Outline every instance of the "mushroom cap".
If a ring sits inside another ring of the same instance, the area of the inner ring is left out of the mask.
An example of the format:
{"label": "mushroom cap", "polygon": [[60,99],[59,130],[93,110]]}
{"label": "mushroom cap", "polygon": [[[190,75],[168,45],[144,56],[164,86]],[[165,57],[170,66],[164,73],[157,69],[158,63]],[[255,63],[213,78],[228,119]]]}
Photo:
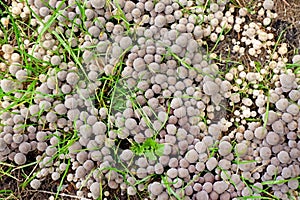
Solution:
{"label": "mushroom cap", "polygon": [[280,151],[277,156],[278,160],[282,163],[285,164],[290,162],[291,160],[288,152],[284,151]]}
{"label": "mushroom cap", "polygon": [[95,165],[93,161],[91,160],[87,160],[83,163],[83,167],[87,170],[85,171],[91,171],[94,167]]}
{"label": "mushroom cap", "polygon": [[90,187],[90,190],[93,196],[97,198],[100,196],[100,187],[101,187],[99,183],[97,182],[93,182]]}
{"label": "mushroom cap", "polygon": [[0,82],[1,89],[4,90],[2,91],[7,93],[10,92],[16,88],[14,87],[15,85],[13,81],[8,79],[2,79]]}
{"label": "mushroom cap", "polygon": [[56,172],[53,172],[51,175],[52,180],[56,181],[57,180],[60,178],[60,173]]}
{"label": "mushroom cap", "polygon": [[75,173],[75,177],[80,178],[85,178],[86,174],[86,171],[84,167],[83,166],[79,166],[76,170]]}
{"label": "mushroom cap", "polygon": [[286,74],[280,74],[279,77],[280,82],[283,87],[288,87],[292,85],[293,85],[294,79],[295,81],[295,77],[294,75]]}
{"label": "mushroom cap", "polygon": [[293,190],[297,189],[299,186],[299,181],[294,179],[290,180],[288,182],[288,187]]}
{"label": "mushroom cap", "polygon": [[216,193],[221,194],[227,190],[229,186],[226,182],[222,181],[217,181],[213,183],[213,191],[218,192]]}
{"label": "mushroom cap", "polygon": [[292,104],[288,106],[286,110],[287,112],[295,116],[299,113],[299,106],[295,104]]}
{"label": "mushroom cap", "polygon": [[93,37],[98,38],[100,34],[101,30],[100,31],[99,27],[95,26],[92,26],[88,28],[88,33],[92,35]]}
{"label": "mushroom cap", "polygon": [[88,158],[88,153],[84,151],[79,151],[81,152],[77,153],[76,158],[77,161],[81,164],[83,164]]}
{"label": "mushroom cap", "polygon": [[218,93],[220,89],[220,87],[215,82],[211,81],[206,81],[203,86],[203,90],[205,94],[210,95],[210,96]]}
{"label": "mushroom cap", "polygon": [[159,2],[155,4],[154,10],[156,13],[160,13],[164,11],[165,9],[165,4],[161,2]]}
{"label": "mushroom cap", "polygon": [[262,139],[260,140],[264,139],[267,134],[267,132],[266,128],[265,128],[261,126],[259,127],[257,127],[254,132],[254,136],[258,139]]}
{"label": "mushroom cap", "polygon": [[274,1],[272,0],[264,0],[263,5],[264,9],[267,10],[272,10],[274,6]]}
{"label": "mushroom cap", "polygon": [[165,26],[167,22],[165,17],[162,15],[158,15],[157,17],[156,15],[154,22],[155,26],[157,26],[157,27],[161,28]]}
{"label": "mushroom cap", "polygon": [[248,150],[248,146],[244,143],[238,143],[237,145],[236,143],[235,149],[235,153],[240,156],[242,156],[246,155]]}
{"label": "mushroom cap", "polygon": [[172,109],[176,109],[182,106],[183,104],[183,102],[181,98],[175,97],[177,98],[173,98],[170,105]]}
{"label": "mushroom cap", "polygon": [[196,194],[196,199],[198,199],[201,200],[199,199],[204,200],[209,200],[209,196],[207,192],[203,190],[204,191],[201,191],[197,193]]}
{"label": "mushroom cap", "polygon": [[50,63],[53,65],[59,65],[61,62],[61,58],[59,56],[55,55],[51,57]]}
{"label": "mushroom cap", "polygon": [[197,163],[195,162],[199,159],[199,155],[195,149],[192,149],[190,150],[186,153],[185,158],[189,163]]}
{"label": "mushroom cap", "polygon": [[82,137],[86,138],[90,138],[91,137],[93,132],[92,131],[92,127],[90,125],[86,124],[81,126],[80,125],[79,131]]}
{"label": "mushroom cap", "polygon": [[18,80],[22,82],[26,80],[28,75],[26,70],[18,70],[15,75],[17,80]]}
{"label": "mushroom cap", "polygon": [[276,108],[279,109],[279,110],[284,112],[288,106],[289,104],[288,100],[286,98],[282,98],[278,100],[275,104]]}
{"label": "mushroom cap", "polygon": [[[208,129],[208,133],[214,137],[212,138],[211,139],[215,138],[213,139],[218,139],[221,135],[221,127],[217,124],[213,124],[209,125]],[[209,146],[208,144],[207,146]]]}
{"label": "mushroom cap", "polygon": [[218,162],[216,158],[215,157],[211,157],[211,159],[210,157],[206,163],[206,168],[210,171],[212,171],[218,164]]}
{"label": "mushroom cap", "polygon": [[60,103],[61,104],[57,104],[54,108],[55,112],[60,115],[63,115],[67,113],[67,109],[64,104]]}
{"label": "mushroom cap", "polygon": [[130,160],[134,155],[132,151],[128,149],[126,149],[121,153],[120,158],[121,160],[126,162]]}
{"label": "mushroom cap", "polygon": [[79,78],[80,78],[78,74],[74,72],[71,72],[67,74],[66,80],[69,85],[73,86],[77,84],[79,80]]}
{"label": "mushroom cap", "polygon": [[120,46],[124,51],[126,49],[132,45],[132,41],[130,37],[126,36],[124,37],[122,37],[120,41]]}
{"label": "mushroom cap", "polygon": [[266,142],[270,145],[277,145],[280,141],[280,137],[277,133],[273,132],[268,132],[267,136],[266,137]]}
{"label": "mushroom cap", "polygon": [[139,57],[140,58],[136,58],[133,62],[133,67],[136,71],[140,72],[138,71],[142,71],[146,69],[146,65],[145,60]]}
{"label": "mushroom cap", "polygon": [[22,153],[27,154],[31,149],[31,147],[30,143],[26,142],[22,142],[19,146],[19,151]]}
{"label": "mushroom cap", "polygon": [[270,148],[268,147],[261,147],[259,151],[260,153],[260,157],[265,160],[269,159],[270,158],[272,153]]}
{"label": "mushroom cap", "polygon": [[14,157],[14,160],[16,164],[21,165],[25,164],[26,162],[26,156],[22,153],[16,153]]}
{"label": "mushroom cap", "polygon": [[135,119],[131,118],[127,118],[129,119],[126,119],[125,123],[125,127],[130,130],[132,130],[136,128],[137,127],[137,123]]}
{"label": "mushroom cap", "polygon": [[37,179],[33,179],[30,183],[30,186],[34,189],[36,190],[40,188],[39,187],[41,186],[41,181]]}
{"label": "mushroom cap", "polygon": [[272,125],[272,127],[273,131],[279,134],[283,134],[285,130],[285,126],[283,121],[282,120],[279,120],[275,121]]}
{"label": "mushroom cap", "polygon": [[92,6],[96,9],[100,9],[104,7],[106,2],[105,0],[90,0]]}
{"label": "mushroom cap", "polygon": [[167,173],[166,173],[168,177],[170,177],[172,179],[176,178],[178,175],[178,170],[174,168],[169,168],[171,169],[168,169]]}
{"label": "mushroom cap", "polygon": [[161,183],[157,182],[154,182],[149,185],[149,189],[150,193],[156,196],[157,196],[163,192],[163,187]]}
{"label": "mushroom cap", "polygon": [[219,147],[218,151],[221,156],[226,156],[230,154],[232,149],[232,147],[231,143],[230,143],[227,141],[221,141],[219,145]]}

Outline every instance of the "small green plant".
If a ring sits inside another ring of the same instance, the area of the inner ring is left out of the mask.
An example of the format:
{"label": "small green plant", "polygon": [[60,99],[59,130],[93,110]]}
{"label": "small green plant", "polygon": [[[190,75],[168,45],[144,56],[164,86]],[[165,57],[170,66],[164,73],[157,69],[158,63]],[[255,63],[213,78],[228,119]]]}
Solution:
{"label": "small green plant", "polygon": [[132,143],[131,149],[135,154],[139,156],[144,155],[149,159],[152,160],[156,160],[157,158],[157,156],[162,156],[163,154],[164,148],[164,144],[160,144],[152,138],[147,138],[144,142],[140,144],[135,142]]}

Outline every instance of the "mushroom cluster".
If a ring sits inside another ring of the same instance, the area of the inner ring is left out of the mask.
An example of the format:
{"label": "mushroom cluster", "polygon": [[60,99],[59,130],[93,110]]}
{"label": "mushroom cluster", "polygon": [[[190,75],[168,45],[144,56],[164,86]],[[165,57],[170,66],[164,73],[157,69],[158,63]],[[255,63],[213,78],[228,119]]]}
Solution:
{"label": "mushroom cluster", "polygon": [[[83,6],[74,1],[53,1],[31,0],[26,4],[13,0],[10,8],[13,15],[36,29],[37,42],[23,41],[27,57],[23,56],[14,43],[1,44],[1,55],[5,61],[0,63],[0,69],[5,74],[0,82],[0,88],[4,95],[0,105],[0,161],[23,165],[34,161],[38,163],[36,176],[30,181],[30,186],[37,191],[47,177],[57,182],[64,176],[66,183],[74,185],[78,197],[95,199],[110,195],[109,191],[102,191],[103,184],[125,196],[134,196],[146,190],[150,199],[227,199],[258,197],[268,194],[266,186],[280,199],[288,199],[288,195],[297,190],[299,183],[296,177],[300,176],[300,143],[298,135],[300,127],[300,108],[299,75],[290,67],[299,65],[300,55],[293,55],[292,64],[288,64],[288,45],[284,43],[277,44],[277,36],[270,26],[277,16],[273,9],[275,3],[271,0],[264,0],[255,7],[257,13],[252,13],[244,7],[238,8],[227,0],[201,1],[121,1],[87,0]],[[226,42],[226,37],[232,37],[232,47],[223,51],[230,51],[234,57],[249,56],[247,62],[222,60],[222,51],[214,51],[220,43]],[[25,64],[32,62],[43,68],[38,74]],[[4,27],[9,26],[9,17],[2,17],[1,22]],[[255,15],[258,21],[250,21],[250,15]],[[270,180],[277,180],[281,184],[271,184]],[[36,160],[32,160],[32,154],[36,154]],[[20,98],[20,103],[13,103]]]}

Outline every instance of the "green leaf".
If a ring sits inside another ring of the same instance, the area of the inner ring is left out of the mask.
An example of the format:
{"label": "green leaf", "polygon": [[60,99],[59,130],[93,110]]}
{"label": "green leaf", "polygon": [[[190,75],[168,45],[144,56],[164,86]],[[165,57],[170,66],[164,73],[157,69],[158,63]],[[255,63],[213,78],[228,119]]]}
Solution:
{"label": "green leaf", "polygon": [[153,151],[146,151],[145,154],[145,156],[151,160],[156,160],[157,159]]}
{"label": "green leaf", "polygon": [[157,144],[157,148],[155,150],[155,154],[159,156],[162,156],[164,152],[164,144]]}

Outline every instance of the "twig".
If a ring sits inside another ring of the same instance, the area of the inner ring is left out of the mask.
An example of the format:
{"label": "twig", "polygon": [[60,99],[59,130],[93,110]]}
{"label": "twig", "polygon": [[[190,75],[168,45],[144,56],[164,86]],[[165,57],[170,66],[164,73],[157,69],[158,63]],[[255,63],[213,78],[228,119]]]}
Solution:
{"label": "twig", "polygon": [[291,6],[286,0],[282,0],[284,4],[290,7]]}

